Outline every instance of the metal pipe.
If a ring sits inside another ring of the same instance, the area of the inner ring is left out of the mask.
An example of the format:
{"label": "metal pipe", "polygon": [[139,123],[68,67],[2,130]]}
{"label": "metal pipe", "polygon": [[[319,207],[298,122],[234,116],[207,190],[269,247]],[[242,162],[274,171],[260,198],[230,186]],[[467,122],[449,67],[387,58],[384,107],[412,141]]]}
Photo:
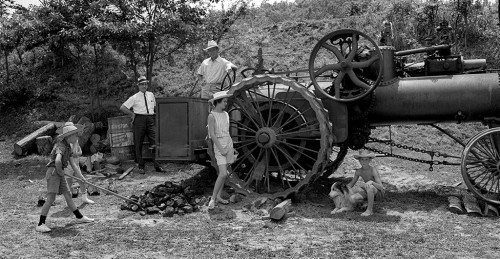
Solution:
{"label": "metal pipe", "polygon": [[427,47],[415,49],[399,51],[394,53],[395,56],[403,56],[408,55],[421,53],[428,52],[433,52],[437,50],[443,50],[450,49],[451,47],[451,45],[436,45],[438,46]]}
{"label": "metal pipe", "polygon": [[79,181],[94,187],[98,189],[103,191],[120,198],[137,205],[142,209],[142,208],[139,203],[124,196],[118,194],[114,192],[104,188],[100,187],[85,180],[68,174],[65,174],[65,176]]}

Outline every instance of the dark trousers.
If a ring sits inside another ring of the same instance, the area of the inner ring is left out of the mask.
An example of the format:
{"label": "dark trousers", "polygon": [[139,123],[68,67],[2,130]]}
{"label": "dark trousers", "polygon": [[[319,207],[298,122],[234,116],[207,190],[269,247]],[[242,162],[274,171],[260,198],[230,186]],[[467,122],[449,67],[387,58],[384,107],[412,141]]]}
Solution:
{"label": "dark trousers", "polygon": [[[143,144],[145,136],[147,136],[152,147],[156,147],[155,142],[155,115],[136,115],[134,121],[133,132],[134,130],[134,141],[136,158],[135,161],[139,166],[140,168],[144,168],[145,164],[144,159],[143,161],[142,154]],[[153,155],[153,163],[155,167],[159,166]]]}

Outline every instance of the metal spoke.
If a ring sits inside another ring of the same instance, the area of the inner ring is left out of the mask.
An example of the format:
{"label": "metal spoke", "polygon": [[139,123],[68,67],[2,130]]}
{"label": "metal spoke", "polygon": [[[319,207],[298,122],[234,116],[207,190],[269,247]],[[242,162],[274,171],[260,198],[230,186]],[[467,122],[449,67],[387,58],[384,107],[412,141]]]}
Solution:
{"label": "metal spoke", "polygon": [[358,47],[358,40],[356,36],[357,35],[353,33],[352,38],[352,43],[349,55],[348,54],[347,60],[352,62],[356,54]]}
{"label": "metal spoke", "polygon": [[[282,119],[281,118],[281,117],[284,113],[284,110],[286,109],[283,109],[279,111],[278,116],[275,122],[273,123],[272,127],[275,127],[277,122]],[[288,99],[290,90],[291,89],[289,85],[286,93],[285,95]],[[289,103],[289,100],[285,100],[284,103]]]}
{"label": "metal spoke", "polygon": [[[250,176],[254,173],[254,169],[259,163],[261,156],[264,150],[260,149],[256,161],[255,161],[245,177],[243,181],[246,183],[246,187],[252,181],[251,180]],[[247,181],[248,180],[249,180],[251,181]]]}
{"label": "metal spoke", "polygon": [[246,90],[249,92],[250,99],[252,100],[252,103],[257,112],[258,115],[262,126],[268,126],[265,122],[264,118],[263,117],[257,101],[253,97],[251,93],[250,89]]}
{"label": "metal spoke", "polygon": [[475,148],[480,151],[485,155],[486,155],[486,159],[487,157],[488,159],[494,156],[493,155],[493,154],[489,152],[488,147],[485,147],[482,143],[483,139],[479,139],[481,140],[477,141],[477,146],[476,144]]}
{"label": "metal spoke", "polygon": [[340,71],[337,76],[334,82],[335,97],[340,98],[340,90],[341,86],[340,86],[344,77],[345,77],[346,73],[345,71]]}
{"label": "metal spoke", "polygon": [[[322,47],[334,53],[334,54],[337,58],[339,61],[339,63],[345,60],[344,56],[343,55],[335,46],[328,44],[326,42],[322,44]],[[317,74],[319,73],[315,73],[315,76],[319,75]]]}
{"label": "metal spoke", "polygon": [[[316,153],[318,152],[304,147],[303,147],[289,143],[277,140],[277,142],[278,142],[289,147],[290,148],[298,152],[302,151],[301,150],[299,149],[310,151],[311,152]],[[313,161],[314,161],[318,158],[314,158],[306,154],[305,152],[301,152],[301,154],[307,157]]]}
{"label": "metal spoke", "polygon": [[359,62],[352,62],[352,68],[355,69],[360,68],[364,68],[368,67],[376,61],[380,59],[378,55],[374,56],[373,56],[369,59],[365,61]]}
{"label": "metal spoke", "polygon": [[[274,150],[274,148],[271,148],[271,152],[275,158],[279,168],[280,172],[278,176],[281,178],[282,184],[283,189],[284,187],[284,174],[285,172],[281,166],[281,164],[277,155]],[[290,189],[292,187],[289,182],[290,181],[286,181]]]}
{"label": "metal spoke", "polygon": [[[295,128],[288,129],[282,133],[286,133],[293,132],[304,127],[310,126],[308,127],[313,127],[313,129],[318,130],[319,126],[319,121],[318,123],[317,121],[312,124],[309,124],[309,122],[305,122],[301,124],[294,127]],[[315,127],[318,126],[318,128]]]}
{"label": "metal spoke", "polygon": [[282,148],[278,146],[274,146],[279,150],[281,150],[281,151],[285,157],[286,157],[289,162],[291,162],[292,167],[293,167],[293,163],[297,164],[300,168],[306,171],[308,171],[298,163],[291,157],[289,155],[287,151],[282,149]]}
{"label": "metal spoke", "polygon": [[277,137],[281,137],[289,135],[298,135],[304,133],[310,132],[317,131],[317,129],[311,129],[307,130],[293,132],[289,132],[285,133],[277,134]]}
{"label": "metal spoke", "polygon": [[243,161],[249,157],[247,156],[250,156],[256,148],[258,148],[257,144],[254,148],[247,152],[240,158],[238,160],[240,161],[233,167],[234,169],[232,170],[235,170],[240,166]]}
{"label": "metal spoke", "polygon": [[257,128],[260,128],[260,124],[259,126],[258,123],[256,123],[252,115],[252,114],[246,109],[251,107],[249,107],[245,108],[246,105],[243,104],[242,101],[236,98],[235,101],[239,106],[240,107],[244,110],[243,111],[251,121]]}
{"label": "metal spoke", "polygon": [[[231,122],[236,124],[241,126],[242,128],[243,129],[247,131],[252,133],[256,133],[257,132],[246,125],[240,122],[232,120],[233,121],[230,121],[231,124]],[[231,127],[238,129],[239,129],[239,128],[233,125]]]}
{"label": "metal spoke", "polygon": [[[284,128],[286,126],[290,123],[294,121],[296,121],[294,120],[300,117],[304,117],[302,116],[308,111],[313,109],[309,108],[304,111],[299,112],[301,113],[293,112],[298,114],[293,117],[293,120],[291,116],[285,123],[283,123],[280,127],[280,128]],[[304,121],[306,120],[301,120]]]}

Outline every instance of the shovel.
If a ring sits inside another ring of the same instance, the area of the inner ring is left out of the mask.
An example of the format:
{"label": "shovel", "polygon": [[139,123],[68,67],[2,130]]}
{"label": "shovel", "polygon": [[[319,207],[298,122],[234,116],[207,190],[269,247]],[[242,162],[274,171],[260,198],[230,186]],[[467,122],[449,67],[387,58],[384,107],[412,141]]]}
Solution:
{"label": "shovel", "polygon": [[76,177],[72,175],[65,174],[65,176],[82,182],[86,184],[94,187],[105,192],[110,194],[127,201],[136,205],[142,210],[144,210],[143,209],[139,203],[133,200],[109,190],[98,186],[80,178]]}

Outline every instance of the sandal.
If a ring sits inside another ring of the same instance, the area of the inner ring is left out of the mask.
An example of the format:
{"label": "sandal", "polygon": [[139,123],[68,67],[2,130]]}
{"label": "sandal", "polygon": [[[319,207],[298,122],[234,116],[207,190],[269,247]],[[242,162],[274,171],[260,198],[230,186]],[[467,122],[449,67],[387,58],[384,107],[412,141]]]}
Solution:
{"label": "sandal", "polygon": [[215,208],[215,201],[211,199],[208,205],[208,209],[210,210]]}

